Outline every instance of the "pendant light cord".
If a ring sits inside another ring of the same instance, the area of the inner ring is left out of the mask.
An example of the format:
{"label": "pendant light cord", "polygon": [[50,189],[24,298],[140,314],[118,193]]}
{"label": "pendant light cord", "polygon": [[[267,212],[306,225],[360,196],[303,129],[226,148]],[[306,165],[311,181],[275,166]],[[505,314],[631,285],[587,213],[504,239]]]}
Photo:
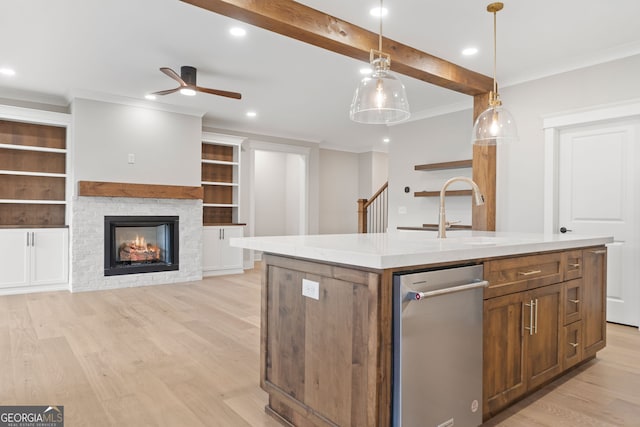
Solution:
{"label": "pendant light cord", "polygon": [[383,9],[383,0],[380,0],[379,17],[380,17],[379,22],[379,44],[378,49],[381,53],[382,49],[382,29]]}
{"label": "pendant light cord", "polygon": [[496,30],[497,24],[497,11],[493,11],[494,23],[493,33],[494,51],[494,58],[493,83],[494,97],[498,96],[497,95],[497,82],[496,78],[497,60],[497,41],[496,43],[497,38],[497,34]]}

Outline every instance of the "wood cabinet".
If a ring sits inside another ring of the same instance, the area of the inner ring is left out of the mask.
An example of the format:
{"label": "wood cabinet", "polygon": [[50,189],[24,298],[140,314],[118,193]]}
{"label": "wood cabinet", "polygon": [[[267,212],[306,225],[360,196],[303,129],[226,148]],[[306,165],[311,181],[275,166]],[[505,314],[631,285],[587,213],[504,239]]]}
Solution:
{"label": "wood cabinet", "polygon": [[[262,299],[261,356],[261,385],[269,394],[269,405],[266,410],[289,425],[304,426],[368,426],[388,425],[390,418],[387,405],[390,401],[388,378],[377,369],[388,359],[381,353],[379,330],[390,326],[380,324],[378,303],[380,296],[380,275],[360,270],[266,255]],[[318,284],[318,298],[303,296],[302,283],[305,278]],[[392,348],[383,348],[389,355]]]}
{"label": "wood cabinet", "polygon": [[0,259],[2,259],[2,269],[0,269],[0,288],[5,291],[9,289],[16,291],[28,291],[38,287],[53,285],[66,285],[68,281],[68,230],[64,228],[50,228],[45,229],[0,229]]}
{"label": "wood cabinet", "polygon": [[484,340],[483,419],[488,419],[520,398],[532,392],[570,368],[591,357],[605,345],[604,295],[606,284],[606,248],[594,248],[498,259],[485,262],[485,279],[491,283],[485,291],[484,312]]}
{"label": "wood cabinet", "polygon": [[483,386],[485,414],[494,414],[507,406],[514,400],[558,374],[562,368],[562,361],[560,357],[561,333],[560,326],[562,286],[559,284],[539,288],[528,292],[520,292],[484,300],[484,322],[483,349],[484,377]]}
{"label": "wood cabinet", "polygon": [[584,343],[583,350],[583,357],[586,358],[594,356],[596,352],[605,347],[606,343],[606,286],[602,285],[606,283],[606,249],[603,247],[584,250],[583,255],[584,264],[583,271],[583,339]]}
{"label": "wood cabinet", "polygon": [[222,225],[238,223],[239,215],[240,185],[240,151],[243,138],[205,132],[203,133],[202,150],[201,176],[203,191],[203,225]]}
{"label": "wood cabinet", "polygon": [[243,271],[243,251],[241,248],[231,247],[228,240],[234,237],[243,237],[243,226],[205,226],[203,232],[203,275],[208,276],[222,274],[226,274],[239,273]]}
{"label": "wood cabinet", "polygon": [[66,127],[0,120],[0,226],[65,226],[66,198]]}

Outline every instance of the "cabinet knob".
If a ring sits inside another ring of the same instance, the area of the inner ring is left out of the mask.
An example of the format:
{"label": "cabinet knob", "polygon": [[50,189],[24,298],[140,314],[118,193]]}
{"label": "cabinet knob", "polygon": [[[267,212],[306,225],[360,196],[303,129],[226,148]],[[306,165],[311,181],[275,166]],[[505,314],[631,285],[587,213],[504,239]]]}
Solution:
{"label": "cabinet knob", "polygon": [[564,234],[564,233],[568,232],[572,232],[572,230],[571,229],[567,229],[567,228],[563,226],[563,227],[560,228],[560,232]]}

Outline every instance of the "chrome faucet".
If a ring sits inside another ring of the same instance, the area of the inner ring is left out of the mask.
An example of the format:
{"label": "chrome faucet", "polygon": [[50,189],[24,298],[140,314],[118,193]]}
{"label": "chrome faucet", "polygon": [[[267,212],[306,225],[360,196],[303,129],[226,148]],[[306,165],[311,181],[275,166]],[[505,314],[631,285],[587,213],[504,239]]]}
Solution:
{"label": "chrome faucet", "polygon": [[472,186],[472,191],[475,204],[479,206],[484,204],[484,198],[477,184],[469,178],[465,177],[453,177],[445,182],[440,192],[440,206],[439,211],[438,238],[446,238],[446,229],[450,224],[446,221],[445,208],[445,196],[447,187],[452,183],[458,181],[463,181],[468,183]]}

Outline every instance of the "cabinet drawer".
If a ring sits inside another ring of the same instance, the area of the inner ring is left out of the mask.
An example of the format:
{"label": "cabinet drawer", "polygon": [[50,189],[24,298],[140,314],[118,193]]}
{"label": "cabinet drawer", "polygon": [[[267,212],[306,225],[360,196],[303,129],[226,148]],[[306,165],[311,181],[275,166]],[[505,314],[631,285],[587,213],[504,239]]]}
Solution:
{"label": "cabinet drawer", "polygon": [[572,251],[568,251],[563,253],[563,265],[564,281],[575,279],[582,277],[582,267],[583,263],[581,250],[576,250]]}
{"label": "cabinet drawer", "polygon": [[561,265],[562,253],[551,253],[545,254],[510,258],[488,261],[484,265],[484,279],[489,281],[489,285],[485,290],[484,299],[516,292],[518,292],[560,282],[562,281],[562,274]]}
{"label": "cabinet drawer", "polygon": [[564,354],[563,359],[563,371],[582,361],[583,353],[582,326],[582,322],[578,321],[564,327],[564,331],[563,350]]}
{"label": "cabinet drawer", "polygon": [[582,319],[582,308],[584,304],[583,301],[582,280],[576,279],[565,283],[563,291],[564,319],[564,325],[568,325]]}

